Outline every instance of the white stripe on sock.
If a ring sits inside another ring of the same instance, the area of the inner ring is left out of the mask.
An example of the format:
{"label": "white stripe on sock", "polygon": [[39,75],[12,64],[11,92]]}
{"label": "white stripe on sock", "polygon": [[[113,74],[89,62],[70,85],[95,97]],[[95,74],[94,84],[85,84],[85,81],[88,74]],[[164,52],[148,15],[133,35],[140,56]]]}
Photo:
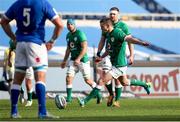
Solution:
{"label": "white stripe on sock", "polygon": [[17,90],[19,90],[20,92],[21,86],[21,85],[16,84],[12,84],[11,89],[12,91],[12,89]]}
{"label": "white stripe on sock", "polygon": [[42,81],[37,81],[36,84],[41,84],[45,86],[46,88],[46,84]]}
{"label": "white stripe on sock", "polygon": [[106,85],[110,85],[111,84],[111,80],[107,82]]}
{"label": "white stripe on sock", "polygon": [[68,88],[72,88],[72,84],[68,85],[65,86]]}

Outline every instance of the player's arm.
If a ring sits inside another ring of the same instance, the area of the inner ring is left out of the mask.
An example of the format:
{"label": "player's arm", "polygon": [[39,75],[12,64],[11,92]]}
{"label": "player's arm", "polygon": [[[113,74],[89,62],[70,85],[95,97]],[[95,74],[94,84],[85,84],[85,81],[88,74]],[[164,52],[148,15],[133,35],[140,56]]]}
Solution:
{"label": "player's arm", "polygon": [[77,58],[76,58],[74,62],[76,64],[74,65],[79,65],[80,63],[80,61],[87,51],[87,41],[83,41],[82,43],[81,41],[81,45],[82,49],[80,53]]}
{"label": "player's arm", "polygon": [[126,35],[128,36],[125,36],[124,40],[130,43],[136,44],[144,46],[148,46],[151,45],[147,42],[141,41],[140,40],[135,38],[130,35]]}
{"label": "player's arm", "polygon": [[16,37],[11,28],[10,24],[8,23],[12,20],[6,18],[4,15],[1,20],[1,24],[3,29],[8,36],[9,36],[11,40],[15,41],[16,39]]}
{"label": "player's arm", "polygon": [[106,57],[108,54],[109,56],[109,53],[107,49],[102,55],[103,56],[98,57],[100,56],[96,57],[95,62],[97,63],[101,61],[102,61],[102,59]]}
{"label": "player's arm", "polygon": [[66,64],[67,64],[67,60],[68,60],[70,54],[70,50],[68,46],[67,46],[64,58],[61,64],[61,68],[65,68]]}
{"label": "player's arm", "polygon": [[97,56],[100,57],[100,54],[105,44],[105,38],[102,34],[100,41],[98,45]]}
{"label": "player's arm", "polygon": [[133,64],[134,60],[134,45],[133,44],[128,42],[128,46],[130,53],[129,60],[128,58],[129,62],[129,65]]}
{"label": "player's arm", "polygon": [[55,26],[52,37],[51,38],[49,42],[47,42],[46,46],[48,51],[49,50],[53,47],[53,46],[55,42],[55,41],[59,36],[61,33],[63,29],[63,25],[62,21],[59,16],[57,17],[56,18],[52,20],[52,22]]}

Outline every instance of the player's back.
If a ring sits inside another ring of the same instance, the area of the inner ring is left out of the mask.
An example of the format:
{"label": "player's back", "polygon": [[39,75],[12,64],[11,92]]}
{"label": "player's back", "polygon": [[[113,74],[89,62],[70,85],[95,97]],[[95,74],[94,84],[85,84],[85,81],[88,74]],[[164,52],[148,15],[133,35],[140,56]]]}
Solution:
{"label": "player's back", "polygon": [[17,41],[25,41],[34,42],[40,44],[42,43],[42,39],[44,42],[44,37],[45,33],[44,28],[46,18],[47,19],[52,19],[53,16],[55,16],[55,12],[53,12],[52,6],[45,0],[17,0],[10,8],[6,13],[6,15],[10,20],[15,19],[17,23],[17,31],[16,33]]}

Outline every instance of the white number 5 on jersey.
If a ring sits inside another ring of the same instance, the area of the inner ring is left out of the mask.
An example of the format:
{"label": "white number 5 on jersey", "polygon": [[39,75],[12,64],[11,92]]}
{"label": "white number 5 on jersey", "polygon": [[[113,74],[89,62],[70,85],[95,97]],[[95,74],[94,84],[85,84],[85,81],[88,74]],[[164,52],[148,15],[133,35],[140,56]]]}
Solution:
{"label": "white number 5 on jersey", "polygon": [[26,27],[30,25],[30,14],[31,8],[24,8],[23,12],[23,16],[27,18],[25,19],[27,20],[23,21],[23,25]]}

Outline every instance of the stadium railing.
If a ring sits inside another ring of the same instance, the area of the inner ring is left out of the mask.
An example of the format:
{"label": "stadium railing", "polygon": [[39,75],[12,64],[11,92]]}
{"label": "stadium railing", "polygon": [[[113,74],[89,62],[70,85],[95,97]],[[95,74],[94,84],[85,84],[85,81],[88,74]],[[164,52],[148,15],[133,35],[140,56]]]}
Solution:
{"label": "stadium railing", "polygon": [[[180,14],[134,14],[136,13],[129,14],[125,13],[121,13],[121,19],[124,20],[135,20],[139,21],[143,20],[148,21],[180,21]],[[63,18],[61,19],[67,19],[71,18],[81,20],[99,20],[109,15],[107,14],[109,13],[85,13],[81,12],[83,13],[74,12],[70,13],[72,12],[63,12],[58,14]],[[0,18],[1,18],[4,12],[2,11],[0,11]]]}

